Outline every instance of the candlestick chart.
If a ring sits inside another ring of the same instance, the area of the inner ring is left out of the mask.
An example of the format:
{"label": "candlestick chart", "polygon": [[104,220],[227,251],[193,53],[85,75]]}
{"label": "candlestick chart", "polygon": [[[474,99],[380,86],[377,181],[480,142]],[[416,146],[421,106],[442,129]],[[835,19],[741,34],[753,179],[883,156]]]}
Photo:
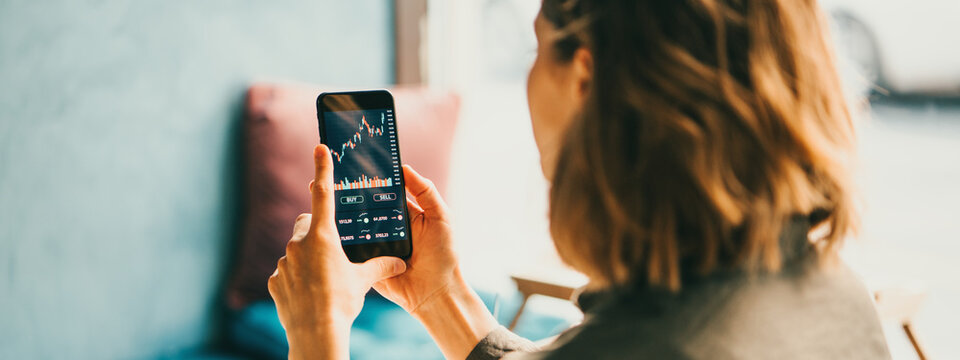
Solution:
{"label": "candlestick chart", "polygon": [[345,111],[331,112],[326,115],[328,145],[334,161],[335,190],[346,190],[387,187],[399,184],[400,172],[396,148],[396,133],[394,128],[392,110],[363,110],[361,111]]}

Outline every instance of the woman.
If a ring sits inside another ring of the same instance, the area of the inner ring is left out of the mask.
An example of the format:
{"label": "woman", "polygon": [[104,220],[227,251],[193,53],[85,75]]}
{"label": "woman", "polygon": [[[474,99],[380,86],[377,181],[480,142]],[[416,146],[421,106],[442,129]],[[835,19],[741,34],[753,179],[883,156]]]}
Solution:
{"label": "woman", "polygon": [[290,343],[290,358],[347,358],[349,328],[371,286],[422,322],[448,359],[708,358],[713,359],[881,359],[889,356],[871,300],[853,274],[835,259],[835,250],[857,221],[848,170],[853,155],[854,129],[843,100],[817,4],[809,0],[544,0],[535,25],[540,50],[527,80],[530,114],[544,174],[551,181],[550,206],[551,233],[562,260],[589,277],[589,285],[576,300],[586,314],[584,323],[563,333],[554,343],[539,349],[501,327],[462,278],[453,249],[447,210],[432,184],[408,167],[404,167],[415,244],[411,259],[377,258],[360,265],[349,263],[341,250],[333,219],[332,164],[326,147],[315,148],[317,177],[311,185],[313,209],[297,219],[294,235],[268,284]]}

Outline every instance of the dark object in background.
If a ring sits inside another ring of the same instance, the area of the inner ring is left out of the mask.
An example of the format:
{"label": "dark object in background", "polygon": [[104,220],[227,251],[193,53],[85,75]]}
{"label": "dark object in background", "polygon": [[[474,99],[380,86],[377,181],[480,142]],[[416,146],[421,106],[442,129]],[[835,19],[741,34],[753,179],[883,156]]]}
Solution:
{"label": "dark object in background", "polygon": [[820,4],[830,17],[832,37],[838,52],[842,72],[848,86],[866,87],[868,91],[857,89],[859,93],[875,92],[881,94],[914,94],[955,96],[960,95],[960,48],[954,45],[953,35],[960,31],[960,25],[956,20],[960,12],[960,2],[955,1],[925,0],[906,2],[884,1],[824,0]]}

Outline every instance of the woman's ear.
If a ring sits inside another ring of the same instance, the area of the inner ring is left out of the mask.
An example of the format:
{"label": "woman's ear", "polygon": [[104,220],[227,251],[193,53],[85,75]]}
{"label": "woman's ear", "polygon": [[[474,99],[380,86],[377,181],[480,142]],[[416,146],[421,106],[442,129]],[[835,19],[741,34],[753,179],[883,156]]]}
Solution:
{"label": "woman's ear", "polygon": [[581,106],[585,102],[590,90],[593,72],[593,60],[591,52],[585,48],[581,47],[575,51],[572,61],[572,80],[575,87],[574,92],[574,96],[577,104]]}

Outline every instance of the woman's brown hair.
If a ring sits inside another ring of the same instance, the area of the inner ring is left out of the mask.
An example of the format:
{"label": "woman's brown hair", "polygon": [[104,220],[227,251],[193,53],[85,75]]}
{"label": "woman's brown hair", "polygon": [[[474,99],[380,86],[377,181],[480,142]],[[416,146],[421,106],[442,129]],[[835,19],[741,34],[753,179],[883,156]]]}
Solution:
{"label": "woman's brown hair", "polygon": [[677,290],[685,277],[707,274],[719,268],[776,271],[781,267],[780,232],[793,216],[807,216],[829,226],[825,236],[817,240],[819,252],[831,251],[857,221],[849,170],[854,153],[854,127],[845,104],[820,9],[814,0],[544,0],[540,14],[557,29],[552,51],[559,62],[570,61],[576,49],[587,48],[593,56],[593,72],[586,104],[565,135],[550,189],[551,232],[561,258],[602,285],[614,286],[636,281]]}

